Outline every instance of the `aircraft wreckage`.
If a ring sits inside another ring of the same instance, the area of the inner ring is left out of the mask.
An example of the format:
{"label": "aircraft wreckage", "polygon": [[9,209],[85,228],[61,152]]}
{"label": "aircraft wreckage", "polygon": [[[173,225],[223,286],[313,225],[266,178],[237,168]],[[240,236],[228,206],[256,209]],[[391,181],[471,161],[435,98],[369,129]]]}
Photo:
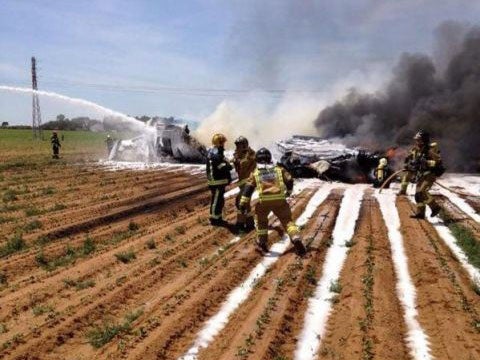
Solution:
{"label": "aircraft wreckage", "polygon": [[[375,172],[381,158],[388,158],[392,156],[393,148],[385,154],[378,152],[372,152],[362,149],[351,149],[340,143],[315,137],[307,136],[295,136],[285,141],[277,142],[278,151],[282,154],[279,164],[287,169],[294,177],[303,178],[310,178],[317,177],[326,180],[339,181],[349,183],[375,183]],[[386,169],[386,178],[392,173],[389,166]]]}
{"label": "aircraft wreckage", "polygon": [[181,125],[164,118],[155,118],[147,121],[147,125],[156,129],[152,134],[143,134],[131,139],[123,140],[117,140],[111,150],[109,156],[109,160],[122,161],[146,161],[151,162],[162,161],[188,163],[204,163],[206,158],[206,148],[197,140],[191,135],[187,125]]}
{"label": "aircraft wreckage", "polygon": [[[277,142],[277,147],[281,157],[278,164],[286,168],[295,178],[312,178],[316,177],[326,180],[338,181],[350,183],[373,183],[375,179],[375,170],[383,154],[369,152],[365,150],[348,148],[341,143],[310,136],[294,136],[288,140]],[[153,162],[162,161],[186,163],[206,163],[206,147],[191,135],[188,126],[179,124],[163,118],[155,118],[146,122],[148,126],[154,127],[156,131],[151,134],[145,134],[126,140],[120,140],[116,141],[109,155],[109,160],[122,161],[144,161]]]}

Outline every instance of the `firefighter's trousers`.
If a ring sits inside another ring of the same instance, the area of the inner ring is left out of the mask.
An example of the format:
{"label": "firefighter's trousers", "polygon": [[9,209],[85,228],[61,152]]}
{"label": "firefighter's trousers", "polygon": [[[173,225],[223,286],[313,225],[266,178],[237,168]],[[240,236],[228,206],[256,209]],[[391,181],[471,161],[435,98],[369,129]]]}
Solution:
{"label": "firefighter's trousers", "polygon": [[414,175],[414,173],[410,171],[407,171],[405,170],[402,175],[401,182],[401,193],[404,193],[405,195],[408,185],[413,177]]}
{"label": "firefighter's trousers", "polygon": [[425,209],[427,205],[433,210],[440,206],[435,202],[434,198],[430,195],[429,191],[433,185],[437,177],[433,174],[428,172],[420,177],[417,182],[416,187],[415,197],[416,205],[416,213],[423,215],[425,214]]}
{"label": "firefighter's trousers", "polygon": [[[252,218],[250,202],[246,205],[246,209],[242,212],[240,209],[240,204],[241,198],[246,184],[242,184],[244,185],[239,186],[239,192],[236,197],[235,204],[235,205],[237,209],[237,224],[239,224],[243,225],[247,224],[247,220],[249,220]],[[253,221],[252,219],[252,223],[253,225]]]}
{"label": "firefighter's trousers", "polygon": [[267,241],[268,237],[268,216],[272,211],[276,217],[277,216],[283,227],[291,239],[294,237],[299,235],[299,229],[292,220],[292,215],[290,207],[286,200],[280,200],[260,201],[256,204],[255,211],[255,218],[257,234],[257,239],[259,243],[263,243]]}
{"label": "firefighter's trousers", "polygon": [[58,158],[59,156],[59,146],[55,145],[53,145],[52,148],[53,153],[52,157],[54,158]]}
{"label": "firefighter's trousers", "polygon": [[211,192],[210,216],[210,219],[217,220],[222,219],[222,215],[223,209],[225,202],[224,197],[226,185],[216,185],[214,186],[210,185],[209,188]]}

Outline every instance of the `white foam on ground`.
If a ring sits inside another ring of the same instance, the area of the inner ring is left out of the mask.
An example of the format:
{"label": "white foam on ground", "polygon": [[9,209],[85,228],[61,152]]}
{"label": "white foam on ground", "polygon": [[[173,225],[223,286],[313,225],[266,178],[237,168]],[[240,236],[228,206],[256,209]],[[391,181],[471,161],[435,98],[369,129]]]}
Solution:
{"label": "white foam on ground", "polygon": [[164,162],[135,162],[123,161],[103,160],[99,160],[98,165],[102,166],[108,171],[128,170],[139,171],[143,170],[166,169],[167,171],[176,170],[184,170],[193,174],[197,174],[205,171],[205,165],[199,164],[184,164]]}
{"label": "white foam on ground", "polygon": [[440,187],[438,187],[438,191],[454,204],[459,208],[466,214],[472,218],[472,219],[478,223],[480,223],[480,215],[476,213],[476,212],[466,201],[456,194],[450,191]]}
{"label": "white foam on ground", "polygon": [[449,173],[444,175],[440,179],[440,183],[449,187],[456,187],[460,188],[462,192],[465,192],[474,196],[480,196],[480,176],[475,174],[459,174]]}
{"label": "white foam on ground", "polygon": [[331,299],[336,294],[330,291],[331,284],[338,281],[342,267],[347,255],[348,249],[345,245],[345,242],[350,240],[353,236],[365,188],[362,184],[352,187],[347,187],[341,205],[333,232],[333,243],[328,250],[322,272],[322,277],[318,284],[313,297],[309,299],[304,325],[300,335],[294,355],[294,359],[299,360],[312,360],[316,358],[325,329],[332,305]]}
{"label": "white foam on ground", "polygon": [[[218,312],[211,318],[206,323],[197,336],[192,347],[179,359],[184,360],[192,360],[196,359],[200,350],[207,347],[227,324],[230,317],[234,312],[248,297],[255,285],[263,276],[267,271],[289,247],[289,240],[288,235],[284,235],[280,241],[274,244],[263,258],[261,262],[252,270],[247,279],[230,293]],[[311,218],[318,207],[327,197],[331,190],[331,186],[326,186],[319,189],[310,200],[301,216],[296,220],[297,226],[303,226]]]}
{"label": "white foam on ground", "polygon": [[432,359],[429,346],[428,338],[417,319],[418,315],[416,308],[416,291],[411,278],[408,268],[408,262],[403,243],[403,238],[400,231],[400,219],[395,203],[396,195],[391,191],[380,194],[376,193],[375,196],[379,203],[381,212],[388,230],[388,238],[390,243],[395,271],[397,279],[396,289],[401,304],[404,310],[404,317],[407,328],[407,334],[406,338],[410,353],[414,359],[425,360]]}
{"label": "white foam on ground", "polygon": [[450,249],[455,255],[469,275],[472,281],[480,285],[480,270],[475,267],[469,263],[468,258],[464,252],[457,244],[456,239],[450,230],[443,222],[438,216],[432,218],[429,216],[431,212],[430,209],[427,209],[427,218],[429,222],[433,225],[436,230],[438,234],[447,245]]}
{"label": "white foam on ground", "polygon": [[225,191],[224,197],[227,198],[235,196],[239,193],[239,186],[238,188],[237,186],[232,189],[226,192]]}

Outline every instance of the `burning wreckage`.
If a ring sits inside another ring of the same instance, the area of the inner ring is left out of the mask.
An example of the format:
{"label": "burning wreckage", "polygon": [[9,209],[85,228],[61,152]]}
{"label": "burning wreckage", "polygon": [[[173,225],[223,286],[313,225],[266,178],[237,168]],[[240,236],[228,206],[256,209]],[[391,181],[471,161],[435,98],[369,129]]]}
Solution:
{"label": "burning wreckage", "polygon": [[[376,176],[376,170],[384,155],[359,149],[351,149],[339,143],[311,136],[294,136],[288,140],[277,142],[277,148],[281,155],[279,165],[284,166],[295,178],[312,178],[317,177],[329,181],[339,181],[349,183],[372,183],[377,186],[381,185]],[[154,118],[146,124],[156,130],[150,134],[143,134],[132,139],[116,141],[109,154],[109,159],[117,161],[146,161],[150,162],[161,161],[188,163],[206,163],[206,147],[191,135],[187,125],[182,125],[164,118]],[[385,179],[392,173],[387,165],[384,170],[383,178]]]}
{"label": "burning wreckage", "polygon": [[109,160],[122,161],[146,161],[150,162],[161,161],[191,163],[204,163],[206,158],[206,148],[190,134],[188,125],[182,125],[168,119],[160,118],[155,118],[147,121],[147,126],[154,128],[154,132],[147,134],[143,134],[128,140],[120,140],[116,141],[111,150],[109,156]]}
{"label": "burning wreckage", "polygon": [[277,148],[282,155],[280,159],[279,164],[287,169],[294,177],[303,178],[310,178],[317,177],[329,181],[339,181],[349,183],[372,183],[376,186],[380,186],[382,182],[377,176],[379,164],[383,164],[383,179],[387,179],[392,172],[387,160],[392,154],[383,154],[379,152],[371,152],[361,149],[352,149],[348,148],[342,144],[323,139],[317,137],[305,136],[294,136],[290,139],[285,141],[277,142]]}

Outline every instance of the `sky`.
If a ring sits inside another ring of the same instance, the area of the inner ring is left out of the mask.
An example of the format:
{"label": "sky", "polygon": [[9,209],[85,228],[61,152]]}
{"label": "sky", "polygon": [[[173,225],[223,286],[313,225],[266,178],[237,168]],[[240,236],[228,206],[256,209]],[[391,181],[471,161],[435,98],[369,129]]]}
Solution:
{"label": "sky", "polygon": [[[438,26],[445,21],[475,24],[480,23],[480,0],[341,0],[337,1],[293,0],[202,0],[195,1],[127,0],[0,0],[0,85],[31,87],[30,56],[37,57],[39,89],[88,100],[129,115],[172,116],[194,120],[215,119],[229,109],[228,104],[260,109],[259,116],[285,108],[285,99],[295,98],[294,110],[300,108],[303,97],[312,109],[307,116],[317,112],[352,86],[373,92],[387,81],[398,58],[403,52],[432,54],[435,50],[434,33]],[[16,124],[31,123],[31,96],[0,91],[0,120]],[[56,118],[56,114],[63,113],[70,117],[85,115],[96,116],[91,110],[72,106],[60,101],[40,98],[43,122]]]}

